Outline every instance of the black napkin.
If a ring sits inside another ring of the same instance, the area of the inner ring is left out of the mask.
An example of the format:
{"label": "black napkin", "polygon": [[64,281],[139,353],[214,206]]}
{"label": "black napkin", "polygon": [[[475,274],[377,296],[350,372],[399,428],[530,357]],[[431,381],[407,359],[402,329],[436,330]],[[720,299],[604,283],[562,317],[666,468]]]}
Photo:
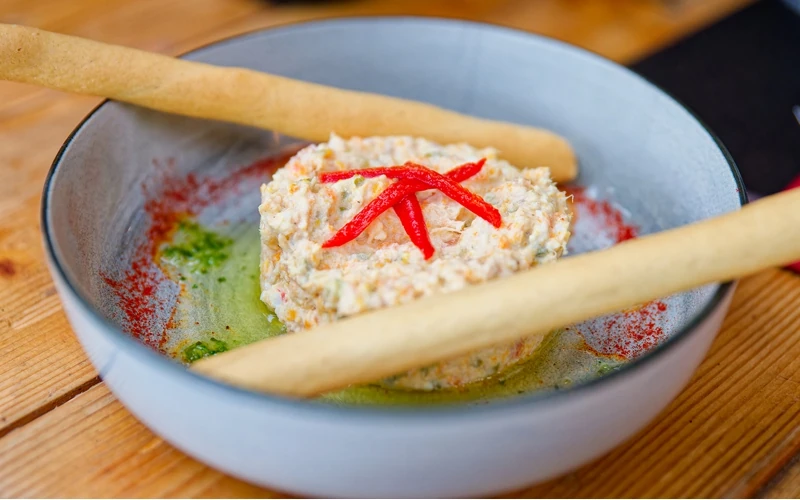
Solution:
{"label": "black napkin", "polygon": [[800,15],[782,2],[775,0],[763,0],[674,45],[632,65],[632,69],[659,85],[693,110],[726,145],[741,171],[748,190],[757,197],[781,191],[800,174]]}

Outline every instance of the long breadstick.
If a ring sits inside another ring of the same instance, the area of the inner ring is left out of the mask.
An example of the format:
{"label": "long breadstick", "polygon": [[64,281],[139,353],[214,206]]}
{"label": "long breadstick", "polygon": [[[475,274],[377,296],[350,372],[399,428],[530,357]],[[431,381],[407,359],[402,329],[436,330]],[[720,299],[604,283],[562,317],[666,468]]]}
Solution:
{"label": "long breadstick", "polygon": [[201,360],[192,367],[199,372],[248,388],[294,396],[310,396],[356,383],[369,382],[494,345],[508,343],[528,335],[543,335],[552,329],[706,284],[740,277],[771,266],[788,263],[800,259],[800,189],[762,199],[735,213],[624,243],[604,251],[573,257],[509,277],[449,294],[433,296],[400,306],[371,312],[305,331],[267,340]]}
{"label": "long breadstick", "polygon": [[245,69],[214,66],[20,26],[0,24],[0,78],[72,92],[105,97],[157,110],[195,117],[213,119],[270,129],[291,136],[316,142],[327,141],[332,131],[342,136],[407,135],[424,137],[443,144],[466,142],[477,147],[496,147],[503,158],[518,166],[548,166],[557,182],[573,180],[578,175],[575,155],[566,139],[546,130],[471,117],[422,103],[379,95],[338,89]]}

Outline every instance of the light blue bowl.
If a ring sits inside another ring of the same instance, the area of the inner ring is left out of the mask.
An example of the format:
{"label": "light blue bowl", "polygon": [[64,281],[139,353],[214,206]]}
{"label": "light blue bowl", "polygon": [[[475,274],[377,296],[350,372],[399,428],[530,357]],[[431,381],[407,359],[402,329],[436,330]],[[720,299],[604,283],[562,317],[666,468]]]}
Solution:
{"label": "light blue bowl", "polygon": [[[121,332],[118,306],[98,272],[124,269],[130,259],[130,249],[142,236],[144,199],[139,185],[157,175],[151,159],[175,157],[177,173],[213,174],[262,156],[279,145],[269,132],[161,114],[115,103],[105,103],[77,128],[57,157],[45,188],[42,223],[51,269],[71,324],[98,371],[117,397],[154,432],[190,455],[232,475],[262,485],[314,496],[480,496],[517,488],[567,472],[603,454],[641,429],[679,393],[703,358],[723,319],[733,289],[732,284],[708,287],[682,311],[681,322],[668,341],[610,375],[561,391],[484,405],[401,409],[336,407],[318,402],[293,400],[247,392],[200,377]],[[366,19],[324,21],[283,27],[227,40],[189,54],[188,59],[252,68],[320,83],[422,100],[470,114],[546,127],[568,137],[580,158],[581,182],[611,191],[646,234],[739,209],[745,193],[734,165],[709,131],[672,98],[630,71],[596,56],[555,41],[502,28],[464,22],[411,18]],[[258,192],[242,196],[256,211]]]}

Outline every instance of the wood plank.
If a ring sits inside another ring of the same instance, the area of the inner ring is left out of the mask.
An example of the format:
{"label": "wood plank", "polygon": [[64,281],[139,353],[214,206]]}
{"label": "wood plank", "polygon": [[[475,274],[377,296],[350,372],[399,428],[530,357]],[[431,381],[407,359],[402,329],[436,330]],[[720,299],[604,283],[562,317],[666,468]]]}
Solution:
{"label": "wood plank", "polygon": [[0,440],[0,491],[4,497],[212,497],[218,496],[275,497],[275,494],[226,477],[185,456],[155,436],[129,414],[103,385],[98,385],[29,424],[10,433]]}
{"label": "wood plank", "polygon": [[[774,269],[744,280],[737,291],[729,316],[709,355],[686,390],[649,427],[612,453],[566,477],[514,494],[521,497],[751,497],[800,447],[800,283],[800,277]],[[154,436],[131,416],[101,384],[0,439],[0,491],[9,496],[248,497],[277,495],[218,473],[194,461]],[[776,491],[797,492],[787,487]]]}
{"label": "wood plank", "polygon": [[[64,2],[60,0],[41,0],[33,3],[26,0],[0,10],[0,22],[22,24],[73,35],[87,37],[101,41],[165,53],[174,54],[187,50],[195,45],[182,43],[186,40],[212,31],[216,27],[263,9],[259,2],[244,0],[223,1],[219,0],[142,0],[135,2],[128,0],[85,0]],[[7,103],[39,91],[36,87],[0,81],[0,103]]]}
{"label": "wood plank", "polygon": [[45,267],[39,224],[39,206],[41,187],[47,170],[63,139],[96,99],[64,99],[63,95],[48,91],[32,95],[0,110],[0,165],[0,227],[0,338],[0,435],[15,427],[23,424],[79,391],[97,382],[96,376],[64,318],[52,281]]}

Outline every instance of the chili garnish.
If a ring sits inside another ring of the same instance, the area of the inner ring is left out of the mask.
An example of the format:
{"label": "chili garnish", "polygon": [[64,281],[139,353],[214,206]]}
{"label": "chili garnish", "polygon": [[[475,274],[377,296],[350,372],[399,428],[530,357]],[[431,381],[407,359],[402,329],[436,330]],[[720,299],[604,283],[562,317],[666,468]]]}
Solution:
{"label": "chili garnish", "polygon": [[485,157],[477,162],[464,164],[451,170],[444,175],[418,164],[410,162],[400,166],[359,169],[337,172],[327,172],[320,174],[320,180],[326,183],[335,182],[356,176],[369,177],[386,176],[400,181],[390,186],[376,198],[369,203],[349,222],[323,244],[323,248],[337,247],[355,239],[379,216],[392,206],[412,241],[422,252],[427,261],[435,251],[430,241],[421,207],[416,196],[417,192],[433,188],[438,190],[496,227],[500,227],[501,216],[499,211],[480,197],[457,184],[479,173],[486,161]]}
{"label": "chili garnish", "polygon": [[[333,172],[325,172],[318,175],[322,183],[331,183],[357,176],[371,178],[378,177],[382,175],[387,175],[383,172],[390,172],[396,179],[401,177],[394,171],[397,169],[405,169],[404,165],[395,167],[378,167],[366,169],[357,169]],[[477,162],[466,163],[452,169],[443,175],[455,182],[461,182],[470,178],[479,173],[485,163],[486,159],[482,159]],[[431,188],[423,183],[405,180],[397,183],[409,187],[409,193],[428,189]]]}
{"label": "chili garnish", "polygon": [[[361,169],[357,169],[329,172],[322,172],[319,176],[320,181],[324,183],[331,183],[351,178],[357,176],[368,178],[378,177],[384,175],[391,178],[403,178],[402,171],[407,168],[404,166],[395,166],[391,167],[377,167]],[[465,163],[452,169],[444,175],[456,182],[461,182],[470,178],[480,172],[486,161],[484,158],[476,162]],[[410,164],[412,162],[407,162],[406,165]]]}
{"label": "chili garnish", "polygon": [[[382,167],[355,170],[353,175],[360,175],[364,177],[377,177],[383,175],[392,179],[415,180],[427,186],[426,188],[436,188],[444,194],[496,227],[500,227],[501,221],[501,216],[498,210],[478,196],[448,177],[417,163],[407,162],[402,166]],[[322,173],[319,178],[323,182],[334,182],[348,177],[342,176],[343,172]]]}
{"label": "chili garnish", "polygon": [[421,250],[426,260],[433,256],[435,250],[430,240],[421,206],[415,193],[405,196],[398,204],[393,207],[411,241]]}
{"label": "chili garnish", "polygon": [[421,165],[408,162],[402,174],[403,178],[416,180],[438,190],[463,206],[478,216],[484,219],[495,227],[499,228],[502,222],[500,213],[495,207],[488,203],[481,197],[465,188],[446,176]]}
{"label": "chili garnish", "polygon": [[407,186],[400,183],[395,183],[382,192],[379,196],[371,201],[332,237],[321,246],[324,248],[329,248],[343,245],[355,239],[379,216],[384,212],[395,205],[410,192],[413,193],[413,190],[406,191]]}

